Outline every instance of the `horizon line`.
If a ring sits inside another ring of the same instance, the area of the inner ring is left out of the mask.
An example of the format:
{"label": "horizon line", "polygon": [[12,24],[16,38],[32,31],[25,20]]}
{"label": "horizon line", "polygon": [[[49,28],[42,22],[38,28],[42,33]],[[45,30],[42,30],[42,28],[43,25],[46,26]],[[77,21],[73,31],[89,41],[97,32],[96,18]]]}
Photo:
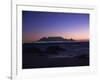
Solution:
{"label": "horizon line", "polygon": [[[75,40],[70,42],[78,42],[76,41],[82,42],[80,41],[84,42],[87,41],[85,42],[89,42],[89,39],[85,39],[77,40],[73,39]],[[38,41],[34,41],[24,42],[22,40],[22,43],[31,43],[36,42]],[[56,40],[55,42],[57,42]],[[42,42],[42,41],[41,40],[41,42]],[[45,42],[46,42],[46,41],[45,40]],[[49,42],[50,42],[50,41],[49,40]],[[52,41],[51,40],[51,42],[52,42]],[[66,40],[66,42],[67,42],[67,41]]]}

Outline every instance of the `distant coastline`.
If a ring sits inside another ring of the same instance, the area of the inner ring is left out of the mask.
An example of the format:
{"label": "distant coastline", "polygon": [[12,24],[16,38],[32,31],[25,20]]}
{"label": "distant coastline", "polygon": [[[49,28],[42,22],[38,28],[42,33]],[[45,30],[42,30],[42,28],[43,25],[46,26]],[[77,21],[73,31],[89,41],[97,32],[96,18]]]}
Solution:
{"label": "distant coastline", "polygon": [[65,43],[78,42],[89,42],[89,40],[88,39],[80,40],[76,40],[72,38],[68,39],[62,38],[64,37],[56,36],[54,37],[43,37],[38,40],[30,42],[23,42],[22,40],[23,44],[26,43]]}
{"label": "distant coastline", "polygon": [[57,43],[62,42],[66,42],[75,41],[75,40],[71,38],[72,39],[63,39],[65,38],[58,36],[54,36],[56,37],[43,37],[38,40],[33,42],[34,44],[34,42],[37,43],[55,43],[56,42]]}
{"label": "distant coastline", "polygon": [[65,39],[62,37],[57,36],[55,37],[43,37],[36,41],[31,42],[34,43],[64,43],[77,42],[89,42],[89,40],[74,40],[73,38],[69,39]]}

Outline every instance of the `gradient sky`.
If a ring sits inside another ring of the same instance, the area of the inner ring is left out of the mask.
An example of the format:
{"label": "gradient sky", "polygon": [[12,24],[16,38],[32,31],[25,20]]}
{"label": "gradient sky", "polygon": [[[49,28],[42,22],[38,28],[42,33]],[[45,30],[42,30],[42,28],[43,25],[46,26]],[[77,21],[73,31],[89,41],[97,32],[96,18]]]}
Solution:
{"label": "gradient sky", "polygon": [[68,39],[72,38],[76,40],[89,40],[89,14],[77,13],[64,13],[48,12],[44,12],[28,11],[22,11],[22,28],[23,32],[22,30],[23,34],[22,32],[23,39],[22,37],[23,42],[30,42],[38,40],[43,37],[59,36],[63,37],[64,38]]}

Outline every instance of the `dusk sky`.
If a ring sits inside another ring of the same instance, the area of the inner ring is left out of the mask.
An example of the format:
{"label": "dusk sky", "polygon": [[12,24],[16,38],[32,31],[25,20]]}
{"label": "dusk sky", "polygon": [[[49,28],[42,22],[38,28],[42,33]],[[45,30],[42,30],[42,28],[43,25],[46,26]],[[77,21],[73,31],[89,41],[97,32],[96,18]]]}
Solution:
{"label": "dusk sky", "polygon": [[77,13],[65,13],[49,12],[44,12],[28,11],[22,11],[22,28],[23,32],[22,30],[23,34],[22,32],[23,39],[22,37],[23,42],[30,42],[38,40],[43,37],[47,37],[60,36],[64,38],[68,39],[72,38],[76,40],[89,40],[89,14]]}

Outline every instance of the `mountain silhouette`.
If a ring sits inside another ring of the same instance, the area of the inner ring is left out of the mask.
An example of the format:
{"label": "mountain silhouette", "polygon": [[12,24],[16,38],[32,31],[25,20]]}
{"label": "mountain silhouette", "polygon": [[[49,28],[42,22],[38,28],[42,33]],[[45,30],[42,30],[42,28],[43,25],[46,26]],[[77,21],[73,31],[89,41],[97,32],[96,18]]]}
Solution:
{"label": "mountain silhouette", "polygon": [[71,39],[65,39],[62,37],[57,36],[55,37],[43,37],[38,40],[39,41],[73,41],[72,37]]}

